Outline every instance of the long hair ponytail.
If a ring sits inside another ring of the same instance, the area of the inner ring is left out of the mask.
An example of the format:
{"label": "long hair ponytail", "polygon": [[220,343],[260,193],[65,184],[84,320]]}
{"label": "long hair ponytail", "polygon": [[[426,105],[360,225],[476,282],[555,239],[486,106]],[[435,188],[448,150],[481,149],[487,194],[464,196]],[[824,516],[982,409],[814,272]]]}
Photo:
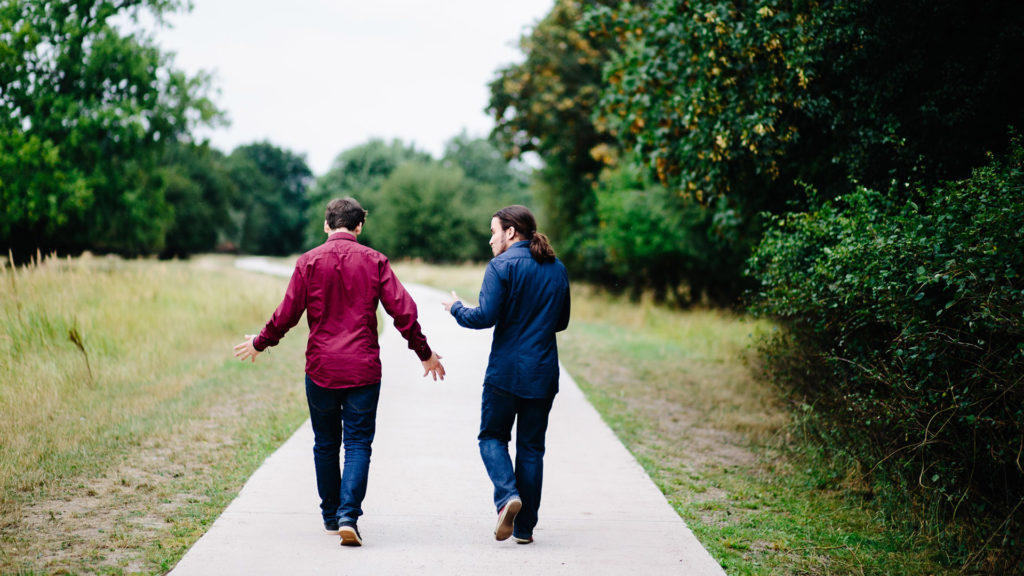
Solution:
{"label": "long hair ponytail", "polygon": [[542,263],[553,262],[556,257],[555,252],[548,239],[544,234],[537,232],[536,220],[531,211],[523,205],[513,205],[498,210],[493,216],[499,219],[503,230],[513,227],[516,231],[517,235],[530,242],[529,247],[532,257],[538,262]]}
{"label": "long hair ponytail", "polygon": [[535,232],[530,240],[529,248],[534,259],[540,263],[553,262],[556,258],[554,250],[546,236],[540,232]]}

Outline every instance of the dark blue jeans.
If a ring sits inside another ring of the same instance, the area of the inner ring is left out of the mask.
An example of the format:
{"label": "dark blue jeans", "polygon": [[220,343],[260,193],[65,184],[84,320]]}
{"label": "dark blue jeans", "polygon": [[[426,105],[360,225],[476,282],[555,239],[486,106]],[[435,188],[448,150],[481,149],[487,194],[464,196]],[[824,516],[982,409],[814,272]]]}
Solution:
{"label": "dark blue jeans", "polygon": [[[362,514],[361,504],[365,496],[367,485],[372,442],[374,437],[376,414],[381,384],[341,389],[329,389],[318,386],[306,375],[306,394],[314,436],[314,459],[318,491],[321,501],[321,508],[324,521],[356,522]],[[345,452],[343,473],[339,465],[342,442]]]}
{"label": "dark blue jeans", "polygon": [[[533,399],[521,398],[485,383],[482,397],[481,426],[478,438],[481,456],[488,474],[494,486],[494,504],[498,511],[512,498],[517,496],[523,501],[523,507],[515,519],[513,536],[523,538],[531,537],[537,523],[541,497],[546,430],[553,399]],[[508,449],[512,428],[516,422],[516,455],[514,467]]]}

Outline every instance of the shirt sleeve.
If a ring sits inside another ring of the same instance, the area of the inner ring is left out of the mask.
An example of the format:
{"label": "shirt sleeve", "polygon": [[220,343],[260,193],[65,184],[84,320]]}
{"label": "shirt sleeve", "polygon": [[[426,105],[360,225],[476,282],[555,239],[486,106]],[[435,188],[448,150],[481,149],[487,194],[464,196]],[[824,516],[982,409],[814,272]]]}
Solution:
{"label": "shirt sleeve", "polygon": [[258,351],[263,351],[268,347],[277,345],[287,332],[298,323],[306,307],[307,286],[299,264],[294,270],[282,301],[260,333],[253,341],[254,348]]}
{"label": "shirt sleeve", "polygon": [[560,317],[555,329],[556,333],[567,329],[569,323],[571,306],[571,292],[569,286],[568,279],[566,273],[566,280],[564,288],[564,297],[562,309],[560,313]]}
{"label": "shirt sleeve", "polygon": [[507,293],[507,285],[501,278],[493,259],[487,266],[481,288],[478,307],[468,307],[459,302],[452,306],[451,313],[462,327],[475,329],[485,329],[495,326],[506,299]]}
{"label": "shirt sleeve", "polygon": [[389,262],[385,258],[380,265],[380,273],[381,285],[380,300],[386,312],[393,318],[395,327],[402,336],[407,340],[409,348],[414,351],[421,361],[426,361],[431,357],[432,352],[418,322],[418,311],[415,302],[399,281],[390,266]]}

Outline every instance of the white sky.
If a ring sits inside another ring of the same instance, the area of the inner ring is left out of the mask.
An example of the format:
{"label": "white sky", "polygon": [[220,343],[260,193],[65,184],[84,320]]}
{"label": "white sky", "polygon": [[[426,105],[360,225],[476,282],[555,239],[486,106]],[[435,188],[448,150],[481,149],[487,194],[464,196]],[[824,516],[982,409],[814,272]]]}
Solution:
{"label": "white sky", "polygon": [[264,140],[304,155],[315,175],[325,174],[336,154],[374,137],[399,138],[439,157],[445,142],[465,129],[472,136],[485,136],[494,124],[484,110],[489,98],[487,85],[501,66],[524,60],[517,40],[551,9],[555,0],[194,0],[193,12],[171,15],[172,28],[161,30],[156,37],[164,49],[177,53],[175,67],[193,73],[201,68],[214,73],[218,107],[227,112],[231,126],[201,133],[226,154],[239,145]]}

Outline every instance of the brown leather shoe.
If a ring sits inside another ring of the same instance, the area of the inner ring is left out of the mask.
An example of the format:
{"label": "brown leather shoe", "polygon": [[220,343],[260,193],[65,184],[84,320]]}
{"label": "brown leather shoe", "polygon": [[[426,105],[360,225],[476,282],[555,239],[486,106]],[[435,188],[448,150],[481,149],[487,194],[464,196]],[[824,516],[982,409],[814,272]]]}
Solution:
{"label": "brown leather shoe", "polygon": [[355,524],[351,523],[342,523],[339,529],[339,532],[342,546],[362,546],[362,539]]}
{"label": "brown leather shoe", "polygon": [[514,497],[505,504],[498,513],[498,521],[494,532],[496,540],[501,541],[507,540],[511,536],[513,531],[514,519],[522,507],[522,502],[518,497]]}

